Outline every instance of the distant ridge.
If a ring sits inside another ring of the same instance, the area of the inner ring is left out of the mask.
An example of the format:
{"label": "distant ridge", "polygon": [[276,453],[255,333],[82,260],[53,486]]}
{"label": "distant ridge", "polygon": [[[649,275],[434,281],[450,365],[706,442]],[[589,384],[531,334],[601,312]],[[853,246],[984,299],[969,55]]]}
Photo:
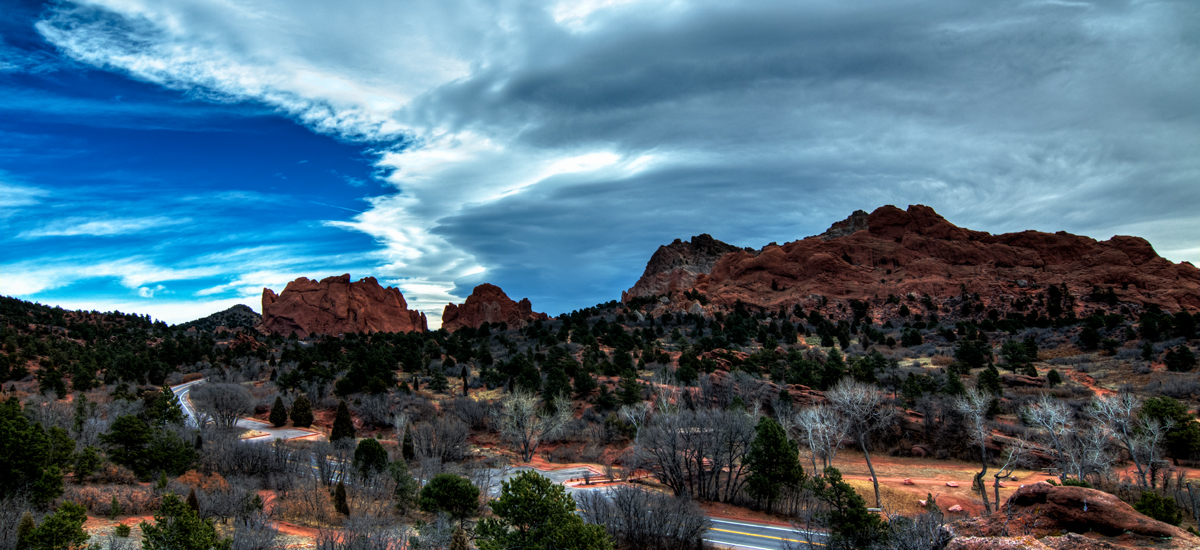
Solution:
{"label": "distant ridge", "polygon": [[196,320],[174,325],[178,328],[195,328],[201,331],[212,331],[219,327],[223,326],[230,329],[237,328],[255,329],[261,322],[261,316],[249,307],[243,304],[238,304],[227,309]]}

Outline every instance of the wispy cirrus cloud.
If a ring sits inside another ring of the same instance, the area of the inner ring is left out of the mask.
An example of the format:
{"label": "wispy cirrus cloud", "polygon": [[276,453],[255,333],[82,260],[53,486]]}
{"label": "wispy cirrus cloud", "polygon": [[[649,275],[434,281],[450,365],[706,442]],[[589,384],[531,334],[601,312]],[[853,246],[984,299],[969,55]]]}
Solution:
{"label": "wispy cirrus cloud", "polygon": [[175,218],[163,216],[149,216],[144,217],[96,219],[92,217],[73,217],[55,220],[36,228],[23,231],[17,234],[18,239],[32,239],[52,237],[96,236],[109,237],[174,229],[188,225],[193,221],[189,218]]}

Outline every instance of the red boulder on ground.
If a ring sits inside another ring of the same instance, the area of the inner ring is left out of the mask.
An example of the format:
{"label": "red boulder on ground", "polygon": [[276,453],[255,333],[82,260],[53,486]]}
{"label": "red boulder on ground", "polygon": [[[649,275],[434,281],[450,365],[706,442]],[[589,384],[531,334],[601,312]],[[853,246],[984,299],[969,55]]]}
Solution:
{"label": "red boulder on ground", "polygon": [[442,327],[451,332],[466,326],[477,328],[485,322],[492,323],[505,322],[509,328],[522,328],[537,320],[548,320],[548,314],[533,312],[531,303],[526,297],[519,302],[511,300],[498,286],[486,283],[475,287],[463,304],[448,304],[444,309],[442,319]]}
{"label": "red boulder on ground", "polygon": [[407,308],[406,300],[397,288],[380,286],[375,278],[369,277],[351,283],[349,273],[316,281],[303,277],[289,283],[281,294],[266,288],[262,292],[262,327],[265,331],[286,335],[294,331],[300,338],[315,334],[339,334],[361,332],[407,332],[428,330],[425,314]]}

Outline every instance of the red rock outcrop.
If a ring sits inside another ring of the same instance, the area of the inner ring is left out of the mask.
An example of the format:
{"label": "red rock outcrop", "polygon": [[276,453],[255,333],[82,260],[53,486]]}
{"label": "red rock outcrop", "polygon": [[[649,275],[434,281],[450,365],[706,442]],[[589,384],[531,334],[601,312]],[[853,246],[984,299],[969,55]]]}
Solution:
{"label": "red rock outcrop", "polygon": [[693,236],[688,243],[677,239],[669,245],[660,246],[651,257],[642,276],[631,289],[622,292],[622,302],[626,302],[635,297],[644,297],[656,295],[665,295],[672,292],[690,289],[695,283],[698,275],[709,273],[718,260],[727,253],[743,250],[738,247],[719,241],[706,234]]}
{"label": "red rock outcrop", "polygon": [[426,316],[419,311],[407,309],[407,303],[399,290],[392,287],[384,288],[371,276],[352,283],[348,274],[316,281],[303,277],[289,283],[281,294],[277,295],[270,289],[264,289],[262,303],[262,326],[265,331],[286,335],[294,331],[301,337],[317,334],[338,334],[360,332],[407,332],[428,330]]}
{"label": "red rock outcrop", "polygon": [[[902,210],[893,206],[880,207],[864,218],[858,212],[821,235],[780,245],[770,244],[759,251],[731,250],[723,253],[708,272],[694,268],[691,280],[663,259],[680,247],[679,242],[659,249],[636,285],[624,297],[695,289],[705,294],[713,305],[728,307],[739,301],[769,309],[801,304],[808,308],[825,299],[874,300],[872,314],[876,320],[889,315],[879,310],[888,296],[929,296],[941,307],[964,293],[979,294],[981,303],[1004,311],[1013,300],[1042,294],[1048,285],[1065,284],[1075,298],[1076,313],[1082,315],[1090,308],[1103,309],[1106,305],[1086,299],[1093,287],[1111,288],[1120,304],[1140,306],[1155,304],[1169,311],[1200,311],[1200,269],[1187,262],[1175,264],[1159,256],[1145,239],[1119,235],[1105,242],[1061,232],[1055,234],[1032,231],[994,235],[957,227],[926,206],[918,205]],[[683,300],[673,295],[669,309],[678,309]]]}
{"label": "red rock outcrop", "polygon": [[1200,539],[1177,527],[1155,520],[1136,511],[1128,504],[1105,492],[1079,487],[1053,486],[1042,481],[1019,488],[1007,501],[1003,508],[990,516],[955,522],[952,526],[954,533],[963,536],[1000,537],[1015,533],[1030,534],[1038,537],[1066,532],[1095,534],[1107,537],[1127,537],[1133,535],[1155,539],[1169,538],[1187,548],[1196,548],[1200,543]]}
{"label": "red rock outcrop", "polygon": [[492,323],[505,322],[509,328],[522,328],[537,320],[548,320],[548,314],[532,311],[531,302],[525,297],[519,302],[511,300],[498,286],[484,283],[474,288],[472,293],[462,305],[449,304],[444,308],[442,319],[442,327],[451,332],[466,326],[477,328],[485,322]]}

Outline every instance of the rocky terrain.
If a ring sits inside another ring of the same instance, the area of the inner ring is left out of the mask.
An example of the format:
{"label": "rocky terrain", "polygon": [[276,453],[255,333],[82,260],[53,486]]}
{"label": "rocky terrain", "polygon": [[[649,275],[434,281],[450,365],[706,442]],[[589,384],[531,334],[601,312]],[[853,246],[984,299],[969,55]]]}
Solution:
{"label": "rocky terrain", "polygon": [[[1082,487],[1053,486],[1043,481],[1023,486],[1012,495],[1001,510],[992,515],[961,520],[951,526],[956,536],[957,548],[1003,548],[1003,542],[1014,537],[1034,537],[1054,548],[1106,548],[1108,542],[1119,542],[1123,546],[1135,546],[1157,548],[1200,548],[1200,538],[1178,527],[1147,517],[1109,493]],[[1057,539],[1064,533],[1085,534],[1092,538],[1077,537],[1067,541],[1046,540],[1042,537]],[[1119,541],[1110,539],[1120,537]]]}
{"label": "rocky terrain", "polygon": [[[1105,242],[1066,233],[1023,232],[994,235],[955,226],[927,206],[917,205],[904,210],[886,205],[865,216],[860,210],[821,235],[779,245],[771,244],[758,251],[737,249],[706,236],[700,245],[677,242],[656,251],[642,277],[623,296],[623,300],[691,290],[702,292],[713,304],[729,306],[738,301],[771,309],[800,303],[808,307],[824,299],[883,300],[890,296],[928,296],[937,301],[972,293],[990,309],[1010,310],[1019,299],[1035,299],[1050,285],[1065,285],[1070,295],[1088,297],[1095,287],[1110,295],[1103,301],[1077,301],[1070,305],[1081,313],[1118,304],[1139,307],[1153,304],[1169,311],[1200,311],[1200,269],[1186,262],[1175,264],[1159,256],[1147,241],[1139,237],[1117,236]],[[674,300],[681,310],[692,306],[689,301]]]}
{"label": "rocky terrain", "polygon": [[690,289],[694,286],[699,275],[710,273],[718,260],[724,255],[743,250],[738,247],[719,241],[706,234],[702,234],[685,243],[678,239],[668,245],[660,246],[651,257],[643,275],[631,289],[622,293],[622,301],[627,302],[630,298],[663,295]]}
{"label": "rocky terrain", "polygon": [[427,320],[423,313],[409,309],[401,292],[393,287],[384,288],[371,276],[352,283],[349,274],[326,278],[318,282],[302,277],[289,283],[283,292],[277,295],[270,289],[264,289],[262,301],[262,327],[266,332],[287,335],[294,331],[302,338],[312,334],[327,334],[428,331]]}
{"label": "rocky terrain", "polygon": [[477,328],[484,323],[504,323],[510,328],[522,328],[537,320],[548,320],[548,314],[533,312],[531,303],[526,297],[518,302],[512,300],[497,286],[485,283],[475,287],[463,304],[448,304],[444,309],[442,317],[442,327],[448,331],[453,332],[463,327]]}

